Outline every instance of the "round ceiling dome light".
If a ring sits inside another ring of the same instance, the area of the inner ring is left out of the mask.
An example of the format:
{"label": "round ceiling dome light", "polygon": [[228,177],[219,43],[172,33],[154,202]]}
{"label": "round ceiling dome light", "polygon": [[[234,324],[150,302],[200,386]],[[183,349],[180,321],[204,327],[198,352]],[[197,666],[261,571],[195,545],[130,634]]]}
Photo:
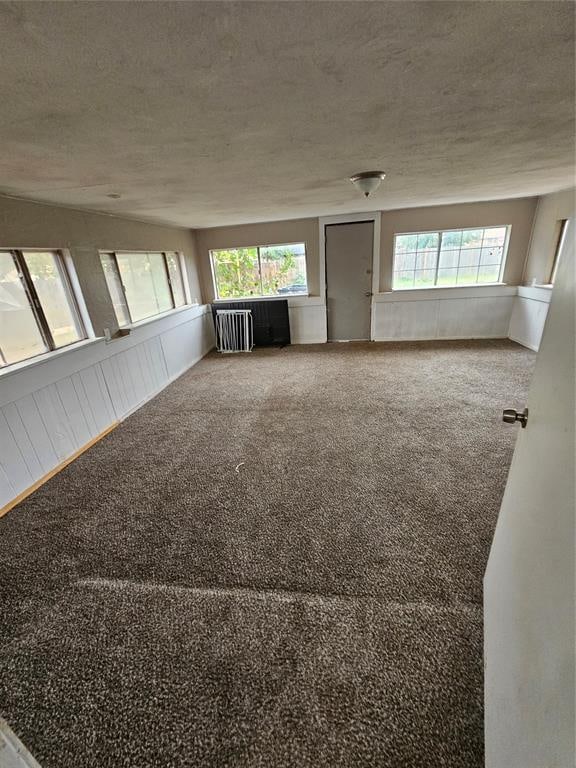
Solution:
{"label": "round ceiling dome light", "polygon": [[350,181],[367,197],[379,187],[386,175],[384,171],[368,171],[364,172],[358,173],[350,177]]}

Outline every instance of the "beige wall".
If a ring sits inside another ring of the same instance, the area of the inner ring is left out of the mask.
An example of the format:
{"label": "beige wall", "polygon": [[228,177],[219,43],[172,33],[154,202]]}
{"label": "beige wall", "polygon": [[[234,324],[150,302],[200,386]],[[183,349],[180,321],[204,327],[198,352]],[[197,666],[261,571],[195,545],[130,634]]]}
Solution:
{"label": "beige wall", "polygon": [[576,197],[574,188],[543,196],[539,200],[534,221],[533,232],[522,281],[529,285],[535,278],[537,283],[544,284],[548,283],[550,278],[562,220],[576,217]]}
{"label": "beige wall", "polygon": [[86,304],[96,335],[102,335],[104,327],[114,332],[118,326],[100,262],[98,249],[137,250],[176,250],[184,253],[191,296],[201,302],[201,287],[197,262],[195,236],[190,230],[167,227],[100,214],[75,210],[8,198],[0,197],[0,247],[58,248],[69,250],[72,257]]}
{"label": "beige wall", "polygon": [[303,241],[306,245],[308,293],[313,296],[318,296],[320,283],[319,270],[319,249],[318,218],[305,219],[280,221],[207,229],[196,231],[205,298],[209,302],[215,297],[209,258],[209,251],[213,249],[283,244]]}
{"label": "beige wall", "polygon": [[[521,282],[538,198],[519,199],[385,211],[381,215],[381,238],[380,291],[391,291],[393,256],[393,241],[395,233],[493,225],[511,225],[511,235],[504,277],[506,283],[516,285]],[[320,288],[319,240],[318,218],[282,221],[198,230],[197,237],[204,293],[207,302],[212,300],[214,294],[209,257],[210,249],[296,242],[305,241],[307,250],[307,273],[310,296],[318,296]]]}
{"label": "beige wall", "polygon": [[[207,302],[214,298],[209,256],[210,249],[301,242],[306,243],[308,288],[311,296],[319,296],[320,287],[319,241],[318,218],[279,221],[191,231],[14,199],[0,196],[0,247],[67,248],[71,253],[95,332],[100,336],[104,328],[117,329],[117,323],[99,260],[98,249],[139,250],[154,249],[182,251],[185,257],[191,296]],[[394,233],[399,232],[506,224],[513,225],[504,279],[509,284],[521,283],[536,205],[536,198],[523,199],[409,209],[382,212],[380,291],[390,291]],[[541,199],[525,280],[541,276],[532,272],[553,254],[554,226],[557,218],[565,218],[574,198],[569,191]]]}
{"label": "beige wall", "polygon": [[521,282],[526,255],[529,244],[537,198],[522,198],[520,199],[495,201],[384,211],[381,218],[380,279],[380,291],[390,291],[392,283],[393,249],[394,233],[487,226],[492,225],[512,225],[511,234],[503,281],[514,286]]}

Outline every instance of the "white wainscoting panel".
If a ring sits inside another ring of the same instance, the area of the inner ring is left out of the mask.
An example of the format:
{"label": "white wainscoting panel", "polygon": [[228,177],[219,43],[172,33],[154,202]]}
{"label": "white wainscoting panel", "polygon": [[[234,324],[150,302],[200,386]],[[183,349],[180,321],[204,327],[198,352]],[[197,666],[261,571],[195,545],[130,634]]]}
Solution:
{"label": "white wainscoting panel", "polygon": [[475,338],[507,338],[516,287],[500,286],[396,291],[374,296],[372,308],[372,336],[375,341],[388,341]]}
{"label": "white wainscoting panel", "polygon": [[80,450],[110,427],[130,414],[204,356],[214,345],[214,333],[209,307],[195,305],[133,327],[130,334],[108,343],[100,338],[0,373],[0,508],[6,505]]}
{"label": "white wainscoting panel", "polygon": [[16,440],[8,424],[4,413],[0,413],[0,450],[3,458],[2,463],[3,469],[6,476],[15,495],[19,493],[33,483],[32,475],[24,458],[18,447]]}
{"label": "white wainscoting panel", "polygon": [[309,298],[297,299],[288,299],[291,342],[295,344],[322,343],[327,342],[327,331],[326,304],[318,297],[307,297]]}
{"label": "white wainscoting panel", "polygon": [[513,296],[470,298],[438,301],[438,317],[437,338],[506,338],[508,334],[508,328],[514,300]]}
{"label": "white wainscoting panel", "polygon": [[[160,337],[164,359],[166,363],[168,376],[170,380],[174,379],[205,356],[215,345],[215,339],[214,326],[211,313],[209,310],[199,318],[178,326],[167,331]],[[191,323],[198,323],[198,327],[194,333],[190,326]]]}
{"label": "white wainscoting panel", "polygon": [[520,286],[515,299],[509,327],[509,338],[533,350],[538,351],[547,315],[552,293],[552,287],[524,287]]}
{"label": "white wainscoting panel", "polygon": [[438,302],[434,301],[410,302],[373,303],[373,320],[374,324],[373,335],[375,341],[399,340],[431,339],[436,338],[438,315]]}
{"label": "white wainscoting panel", "polygon": [[144,341],[139,345],[125,350],[102,361],[101,365],[117,419],[122,419],[155,394],[169,381],[166,364],[163,357],[160,337],[155,337]]}

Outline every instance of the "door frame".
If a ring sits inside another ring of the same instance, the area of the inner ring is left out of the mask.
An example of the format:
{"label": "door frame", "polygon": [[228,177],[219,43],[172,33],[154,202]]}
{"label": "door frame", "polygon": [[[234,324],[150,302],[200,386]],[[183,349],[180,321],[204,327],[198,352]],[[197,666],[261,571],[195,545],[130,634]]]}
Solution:
{"label": "door frame", "polygon": [[372,293],[370,305],[370,340],[374,342],[375,320],[374,314],[375,298],[379,291],[380,270],[381,211],[372,211],[374,212],[358,213],[319,217],[319,256],[320,278],[320,295],[324,303],[326,315],[326,328],[328,323],[327,312],[326,252],[326,226],[334,224],[344,224],[348,223],[373,222],[373,244],[371,289]]}

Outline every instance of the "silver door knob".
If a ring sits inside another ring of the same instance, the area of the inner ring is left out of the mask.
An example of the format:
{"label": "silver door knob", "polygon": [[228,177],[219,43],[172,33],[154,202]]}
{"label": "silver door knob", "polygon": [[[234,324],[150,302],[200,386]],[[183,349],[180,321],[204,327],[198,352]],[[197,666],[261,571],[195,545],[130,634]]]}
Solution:
{"label": "silver door knob", "polygon": [[368,291],[363,294],[367,297],[371,297],[373,294],[372,292]]}
{"label": "silver door knob", "polygon": [[507,423],[511,423],[520,422],[523,429],[527,426],[528,416],[528,408],[525,408],[523,412],[519,412],[514,409],[504,409],[503,414],[503,421]]}

